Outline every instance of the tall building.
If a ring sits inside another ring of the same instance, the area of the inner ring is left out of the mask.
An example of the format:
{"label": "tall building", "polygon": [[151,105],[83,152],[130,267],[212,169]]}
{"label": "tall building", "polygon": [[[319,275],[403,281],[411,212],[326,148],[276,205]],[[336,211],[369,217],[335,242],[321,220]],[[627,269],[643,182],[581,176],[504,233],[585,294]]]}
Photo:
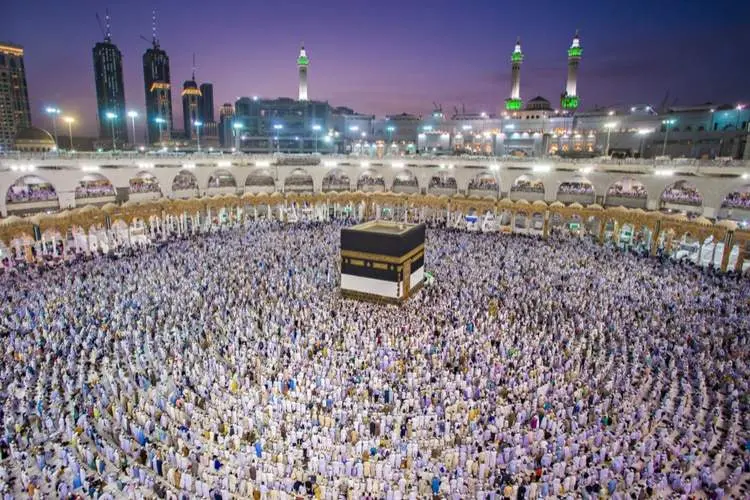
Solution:
{"label": "tall building", "polygon": [[0,42],[0,150],[6,150],[12,148],[15,137],[19,129],[31,127],[31,118],[24,64],[24,51],[22,46]]}
{"label": "tall building", "polygon": [[114,142],[122,144],[128,141],[125,108],[125,98],[122,63],[122,54],[116,45],[112,43],[109,15],[106,15],[106,31],[104,41],[95,44],[93,48],[93,57],[95,84],[96,89],[99,131],[99,138],[108,142],[114,141],[111,133],[115,133]]}
{"label": "tall building", "polygon": [[219,116],[220,119],[218,131],[220,145],[225,148],[231,147],[233,138],[232,135],[232,126],[234,114],[234,109],[232,103],[225,103],[220,107]]}
{"label": "tall building", "polygon": [[300,51],[297,62],[299,77],[299,87],[298,100],[303,101],[309,100],[308,99],[307,69],[309,64],[309,58],[307,57],[305,49],[303,44]]}
{"label": "tall building", "polygon": [[152,46],[143,54],[144,82],[145,91],[148,139],[151,144],[170,141],[173,127],[173,120],[171,94],[171,85],[169,61],[167,53],[161,49],[156,33],[156,19],[154,13],[153,22],[153,31]]}
{"label": "tall building", "polygon": [[512,79],[510,97],[505,102],[505,109],[511,111],[521,110],[523,102],[520,97],[520,73],[521,67],[524,57],[521,49],[520,38],[518,38],[513,52],[511,55],[512,71]]}
{"label": "tall building", "polygon": [[213,93],[213,85],[210,83],[202,83],[199,88],[201,93],[200,104],[200,113],[199,111],[200,120],[206,123],[215,121]]}
{"label": "tall building", "polygon": [[193,72],[192,79],[184,82],[181,95],[182,100],[184,131],[186,139],[190,140],[196,137],[195,122],[200,120],[200,113],[199,102],[201,97],[201,93],[195,80],[195,75]]}
{"label": "tall building", "polygon": [[568,52],[568,72],[566,89],[561,98],[561,107],[566,110],[576,110],[579,105],[579,98],[577,94],[577,77],[578,69],[582,54],[582,48],[577,30],[574,37]]}

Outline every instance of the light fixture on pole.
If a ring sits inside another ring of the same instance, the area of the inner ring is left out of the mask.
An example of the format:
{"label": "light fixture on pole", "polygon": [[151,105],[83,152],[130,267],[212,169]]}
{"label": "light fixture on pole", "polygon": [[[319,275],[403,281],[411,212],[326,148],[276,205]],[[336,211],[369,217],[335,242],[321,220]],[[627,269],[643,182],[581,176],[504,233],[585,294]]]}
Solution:
{"label": "light fixture on pole", "polygon": [[315,153],[318,153],[318,133],[321,129],[321,126],[318,124],[314,124],[312,127],[314,137],[315,149]]}
{"label": "light fixture on pole", "polygon": [[393,133],[396,129],[396,127],[392,125],[390,125],[386,127],[387,133],[388,131],[389,141],[393,142]]}
{"label": "light fixture on pole", "polygon": [[742,104],[737,104],[736,109],[737,113],[736,118],[735,130],[739,130],[740,115],[741,111],[746,107]]}
{"label": "light fixture on pole", "polygon": [[69,132],[69,151],[73,151],[73,143],[72,128],[72,124],[76,121],[71,117],[67,116],[62,119],[67,123]]}
{"label": "light fixture on pole", "polygon": [[232,126],[235,136],[235,147],[236,151],[240,152],[240,138],[241,132],[239,131],[243,128],[243,124],[238,122],[234,122]]}
{"label": "light fixture on pole", "polygon": [[609,156],[610,138],[610,134],[612,129],[614,128],[619,124],[616,122],[608,122],[604,124],[604,125],[607,130],[607,134],[606,147],[604,152],[605,156]]}
{"label": "light fixture on pole", "polygon": [[666,120],[662,120],[662,124],[666,125],[665,126],[665,133],[662,151],[662,156],[666,156],[666,152],[667,140],[670,128],[670,125],[672,125],[677,121],[674,119],[664,119]]}
{"label": "light fixture on pole", "polygon": [[116,150],[116,144],[115,131],[114,122],[117,117],[117,114],[113,112],[107,112],[105,117],[109,120],[111,125],[112,143],[113,152],[117,151]]}
{"label": "light fixture on pole", "polygon": [[58,137],[56,125],[56,120],[57,116],[61,113],[61,109],[54,107],[46,107],[45,112],[51,117],[55,142],[55,147],[56,151],[59,147],[58,144]]}
{"label": "light fixture on pole", "polygon": [[161,117],[157,117],[153,120],[158,124],[159,128],[159,139],[160,143],[164,148],[163,133],[163,124],[167,122],[166,121],[165,119]]}
{"label": "light fixture on pole", "polygon": [[195,120],[194,125],[196,129],[197,145],[197,149],[199,153],[201,151],[200,140],[200,127],[204,124],[200,121],[196,121]]}
{"label": "light fixture on pole", "polygon": [[135,120],[138,116],[138,113],[132,110],[127,112],[127,116],[131,119],[132,133],[132,142],[135,150],[136,142]]}
{"label": "light fixture on pole", "polygon": [[281,152],[280,151],[280,146],[279,131],[283,130],[283,125],[281,124],[274,124],[273,127],[276,132],[276,133],[277,153]]}
{"label": "light fixture on pole", "polygon": [[644,155],[645,137],[653,131],[652,129],[638,129],[637,134],[641,137],[641,141],[639,151],[640,158],[643,158]]}

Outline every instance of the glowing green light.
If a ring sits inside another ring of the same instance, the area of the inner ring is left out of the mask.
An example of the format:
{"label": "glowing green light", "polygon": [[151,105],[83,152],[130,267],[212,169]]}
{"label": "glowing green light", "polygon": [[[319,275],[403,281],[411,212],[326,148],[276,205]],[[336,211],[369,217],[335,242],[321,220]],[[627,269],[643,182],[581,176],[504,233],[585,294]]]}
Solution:
{"label": "glowing green light", "polygon": [[583,51],[582,47],[572,47],[568,49],[568,58],[579,57],[579,59],[582,55],[582,51]]}
{"label": "glowing green light", "polygon": [[511,61],[515,63],[519,61],[519,63],[523,61],[524,57],[522,52],[513,52],[511,56]]}
{"label": "glowing green light", "polygon": [[579,105],[579,98],[576,96],[563,96],[561,99],[561,107],[564,109],[577,109]]}
{"label": "glowing green light", "polygon": [[511,111],[521,110],[522,108],[523,103],[521,99],[519,99],[509,98],[505,100],[505,109]]}
{"label": "glowing green light", "polygon": [[309,64],[309,60],[307,56],[299,56],[297,62],[298,65],[302,65],[305,66]]}

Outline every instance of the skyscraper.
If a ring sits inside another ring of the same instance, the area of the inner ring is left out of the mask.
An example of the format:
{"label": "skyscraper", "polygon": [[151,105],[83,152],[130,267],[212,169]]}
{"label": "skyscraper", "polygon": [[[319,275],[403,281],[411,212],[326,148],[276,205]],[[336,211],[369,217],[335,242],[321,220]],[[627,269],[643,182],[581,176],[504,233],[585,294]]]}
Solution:
{"label": "skyscraper", "polygon": [[192,79],[184,82],[183,89],[181,94],[182,98],[183,118],[185,137],[189,140],[195,138],[196,133],[195,128],[195,122],[199,120],[200,116],[199,101],[201,97],[201,93],[195,80],[195,75],[193,72]]}
{"label": "skyscraper", "polygon": [[505,109],[511,111],[520,110],[522,106],[522,101],[520,97],[520,73],[521,67],[524,57],[521,49],[520,38],[518,38],[513,53],[511,54],[512,70],[512,80],[510,97],[505,102]]}
{"label": "skyscraper", "polygon": [[299,87],[298,100],[303,101],[308,100],[307,70],[309,63],[309,58],[307,57],[304,45],[301,48],[297,61],[299,77]]}
{"label": "skyscraper", "polygon": [[166,142],[170,140],[173,123],[169,59],[166,52],[160,48],[159,42],[156,33],[156,17],[154,12],[153,19],[153,31],[152,46],[143,54],[144,82],[145,90],[148,138],[150,143]]}
{"label": "skyscraper", "polygon": [[[117,46],[112,43],[109,16],[106,15],[106,29],[104,41],[95,44],[93,48],[93,61],[98,113],[99,133],[99,138],[111,142],[113,130],[115,135],[114,142],[122,144],[128,141],[125,108],[125,98],[123,78],[122,59],[121,53]],[[108,114],[114,114],[114,118],[108,118]],[[110,122],[114,119],[114,124]]]}
{"label": "skyscraper", "polygon": [[222,147],[231,147],[232,141],[232,128],[234,113],[234,109],[232,103],[225,103],[221,106],[219,115],[220,119],[218,133],[219,131],[219,142]]}
{"label": "skyscraper", "polygon": [[200,102],[200,111],[199,115],[201,120],[206,123],[215,121],[213,94],[213,85],[210,83],[204,83],[199,86],[201,95]]}
{"label": "skyscraper", "polygon": [[0,43],[0,150],[6,150],[12,148],[15,135],[19,129],[31,126],[30,109],[23,57],[25,52],[21,46],[8,43]]}
{"label": "skyscraper", "polygon": [[577,95],[577,75],[582,53],[578,31],[576,32],[568,52],[568,72],[566,89],[561,98],[561,107],[566,110],[574,110],[578,108],[579,104],[579,98]]}

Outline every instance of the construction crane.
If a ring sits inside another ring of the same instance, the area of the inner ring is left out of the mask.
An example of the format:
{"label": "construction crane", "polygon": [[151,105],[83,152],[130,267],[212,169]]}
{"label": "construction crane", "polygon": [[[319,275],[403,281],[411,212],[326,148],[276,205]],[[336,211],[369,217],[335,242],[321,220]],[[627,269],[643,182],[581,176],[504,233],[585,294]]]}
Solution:
{"label": "construction crane", "polygon": [[109,11],[108,8],[105,12],[105,23],[103,24],[98,12],[95,13],[98,25],[101,33],[105,41],[111,41],[111,35],[110,20]]}

